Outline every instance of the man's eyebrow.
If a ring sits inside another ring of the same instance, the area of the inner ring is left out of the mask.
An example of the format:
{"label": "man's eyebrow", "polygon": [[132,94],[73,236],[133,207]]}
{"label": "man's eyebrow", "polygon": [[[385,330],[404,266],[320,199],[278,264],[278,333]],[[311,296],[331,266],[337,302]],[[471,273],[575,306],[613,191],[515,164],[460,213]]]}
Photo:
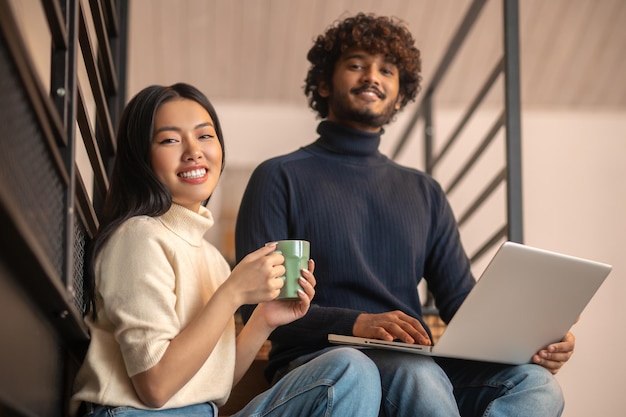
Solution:
{"label": "man's eyebrow", "polygon": [[[359,52],[354,52],[343,55],[342,60],[345,61],[352,59],[365,59],[367,55],[367,53]],[[385,63],[398,66],[397,65],[394,58],[388,55],[385,55],[383,59]]]}
{"label": "man's eyebrow", "polygon": [[[160,127],[154,131],[155,134],[166,131],[171,131],[180,132],[181,130],[179,127],[175,126],[164,126]],[[194,129],[198,129],[206,127],[214,127],[213,123],[209,122],[204,122],[195,126]]]}
{"label": "man's eyebrow", "polygon": [[357,59],[364,59],[366,55],[367,54],[360,52],[352,52],[354,53],[349,53],[343,56],[342,60]]}

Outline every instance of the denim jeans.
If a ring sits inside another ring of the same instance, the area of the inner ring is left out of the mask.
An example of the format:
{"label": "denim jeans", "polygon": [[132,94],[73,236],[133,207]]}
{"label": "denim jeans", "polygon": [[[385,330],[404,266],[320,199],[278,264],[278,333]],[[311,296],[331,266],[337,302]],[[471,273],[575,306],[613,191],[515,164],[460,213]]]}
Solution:
{"label": "denim jeans", "polygon": [[[255,398],[233,417],[292,417],[296,416],[327,417],[374,417],[378,415],[381,398],[380,376],[374,363],[359,351],[351,348],[340,348],[313,359],[288,374],[268,390]],[[91,416],[96,417],[114,417],[173,416],[177,417],[188,416],[218,417],[214,405],[209,403],[180,408],[154,411],[137,409],[126,407],[98,407]]]}
{"label": "denim jeans", "polygon": [[239,417],[258,417],[262,416],[275,417],[311,416],[338,417],[374,417],[378,415],[382,393],[378,371],[375,365],[359,351],[351,348],[339,348],[325,354],[318,356],[288,373],[267,391],[254,398],[250,403],[234,416]]}
{"label": "denim jeans", "polygon": [[144,410],[123,406],[96,406],[93,412],[86,414],[85,417],[145,417],[149,416],[160,417],[218,417],[217,408],[213,403],[203,403],[179,408],[156,410]]}
{"label": "denim jeans", "polygon": [[488,417],[513,416],[556,417],[561,416],[564,408],[564,400],[561,388],[554,376],[544,368],[535,364],[527,364],[514,366],[454,359],[438,359],[437,361],[450,378],[454,386],[454,393],[462,416],[483,416]]}
{"label": "denim jeans", "polygon": [[[420,355],[377,349],[364,349],[361,351],[375,363],[380,375],[383,394],[379,416],[384,417],[413,417],[417,416],[442,417],[462,416],[467,417],[531,417],[556,417],[561,415],[564,407],[564,401],[560,387],[556,380],[546,369],[534,364],[512,366],[462,360],[440,359]],[[290,369],[303,363],[320,354],[324,355],[336,348],[332,347],[310,355],[299,358],[290,364]]]}

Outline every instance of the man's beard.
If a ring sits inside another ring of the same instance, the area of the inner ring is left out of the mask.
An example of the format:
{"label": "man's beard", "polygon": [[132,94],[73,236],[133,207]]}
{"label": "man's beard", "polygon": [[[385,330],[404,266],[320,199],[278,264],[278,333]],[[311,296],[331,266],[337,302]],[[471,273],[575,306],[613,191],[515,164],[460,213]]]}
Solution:
{"label": "man's beard", "polygon": [[337,120],[344,120],[353,122],[376,128],[380,128],[391,121],[396,111],[395,106],[396,102],[390,102],[380,113],[376,113],[368,108],[363,109],[353,108],[346,96],[338,96],[336,92],[329,97],[329,108],[332,108],[333,113]]}

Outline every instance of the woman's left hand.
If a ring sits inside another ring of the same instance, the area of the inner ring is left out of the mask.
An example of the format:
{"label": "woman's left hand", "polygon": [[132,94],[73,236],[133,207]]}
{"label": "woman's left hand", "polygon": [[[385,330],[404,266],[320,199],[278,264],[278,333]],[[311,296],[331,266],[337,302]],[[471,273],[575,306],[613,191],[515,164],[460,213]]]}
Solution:
{"label": "woman's left hand", "polygon": [[314,262],[311,258],[308,262],[308,270],[301,270],[302,275],[299,279],[299,284],[302,289],[298,291],[299,300],[281,300],[277,299],[259,304],[256,309],[263,317],[267,324],[272,327],[276,327],[290,323],[304,316],[308,310],[315,293],[316,280],[313,274],[315,266]]}

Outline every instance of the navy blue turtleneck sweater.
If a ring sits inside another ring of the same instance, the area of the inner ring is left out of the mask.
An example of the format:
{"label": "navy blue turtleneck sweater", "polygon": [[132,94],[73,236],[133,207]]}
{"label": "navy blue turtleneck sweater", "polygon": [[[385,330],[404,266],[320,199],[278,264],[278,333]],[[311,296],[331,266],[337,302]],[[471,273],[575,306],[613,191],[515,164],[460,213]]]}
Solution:
{"label": "navy blue turtleneck sweater", "polygon": [[[315,259],[316,293],[313,304],[305,317],[272,333],[272,348],[267,375],[270,380],[275,372],[296,357],[328,346],[327,333],[350,334],[357,316],[362,312],[373,313],[399,310],[422,320],[421,302],[416,287],[422,278],[426,279],[443,321],[449,321],[474,284],[469,261],[462,247],[454,217],[443,191],[434,179],[422,172],[398,165],[379,152],[380,135],[359,131],[324,120],[318,127],[319,140],[290,154],[265,161],[253,173],[242,200],[236,227],[236,243],[237,261],[270,241],[285,239],[304,239],[311,242],[311,258]],[[244,306],[241,310],[246,321],[254,306]]]}

